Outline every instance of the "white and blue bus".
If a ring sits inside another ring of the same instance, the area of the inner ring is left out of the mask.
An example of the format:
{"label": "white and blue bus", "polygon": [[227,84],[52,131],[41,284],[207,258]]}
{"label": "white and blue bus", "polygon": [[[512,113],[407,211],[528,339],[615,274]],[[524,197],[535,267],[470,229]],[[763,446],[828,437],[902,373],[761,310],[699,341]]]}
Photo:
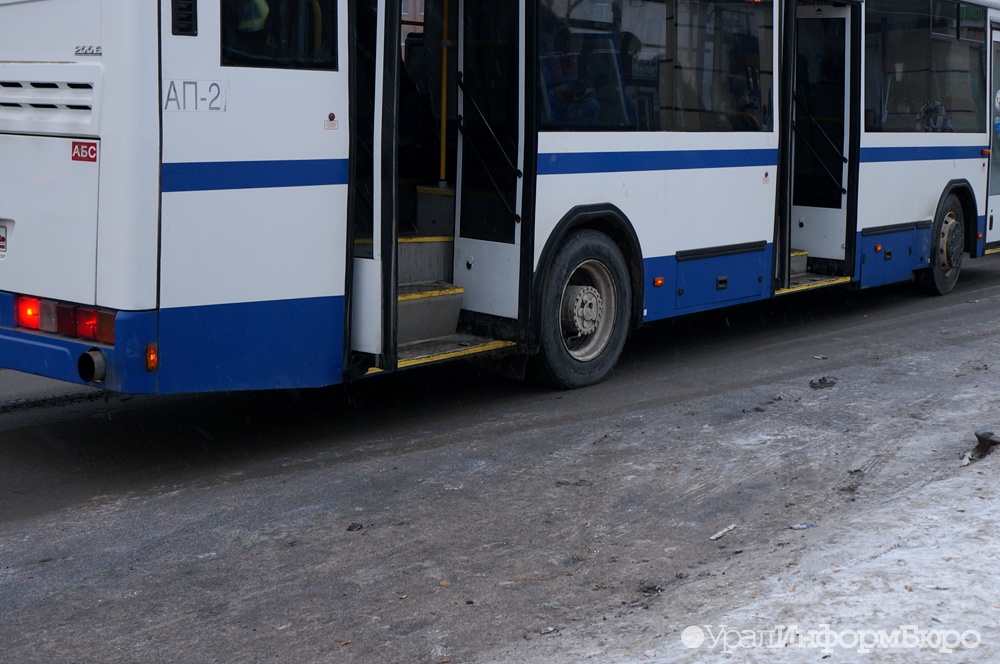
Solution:
{"label": "white and blue bus", "polygon": [[993,211],[1000,196],[1000,165],[990,153],[1000,126],[1000,4],[941,0],[876,0],[804,3],[743,0],[0,0],[0,367],[132,393],[169,393],[323,386],[377,373],[479,354],[523,358],[542,379],[568,388],[595,383],[611,372],[630,331],[645,322],[841,284],[865,288],[913,279],[937,295],[952,290],[966,254],[974,259],[1000,247]]}

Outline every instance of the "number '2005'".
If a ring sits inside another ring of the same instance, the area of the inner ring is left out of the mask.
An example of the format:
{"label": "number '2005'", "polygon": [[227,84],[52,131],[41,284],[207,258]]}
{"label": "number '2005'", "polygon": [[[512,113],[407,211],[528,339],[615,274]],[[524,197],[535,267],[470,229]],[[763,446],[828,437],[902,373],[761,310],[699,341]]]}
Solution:
{"label": "number '2005'", "polygon": [[98,56],[102,54],[102,46],[94,46],[75,46],[75,55],[80,56]]}

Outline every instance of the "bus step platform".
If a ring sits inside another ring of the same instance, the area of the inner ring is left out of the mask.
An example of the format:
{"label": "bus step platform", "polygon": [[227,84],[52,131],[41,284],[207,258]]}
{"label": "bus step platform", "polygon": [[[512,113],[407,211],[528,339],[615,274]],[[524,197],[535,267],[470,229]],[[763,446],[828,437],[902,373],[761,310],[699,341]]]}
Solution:
{"label": "bus step platform", "polygon": [[791,276],[788,288],[777,289],[774,295],[783,295],[817,288],[849,283],[851,282],[851,277],[847,276],[832,276],[813,273],[805,273]]}
{"label": "bus step platform", "polygon": [[400,345],[424,339],[438,338],[456,332],[462,302],[463,288],[444,281],[426,281],[399,285],[398,293],[397,324],[397,340]]}
{"label": "bus step platform", "polygon": [[430,339],[421,340],[401,345],[398,352],[398,368],[401,369],[490,352],[514,346],[514,342],[497,340],[468,334],[458,333]]}
{"label": "bus step platform", "polygon": [[790,275],[797,275],[807,273],[808,255],[808,250],[792,249],[790,253]]}
{"label": "bus step platform", "polygon": [[452,277],[453,235],[400,235],[398,247],[398,283],[406,283],[428,281],[450,281]]}

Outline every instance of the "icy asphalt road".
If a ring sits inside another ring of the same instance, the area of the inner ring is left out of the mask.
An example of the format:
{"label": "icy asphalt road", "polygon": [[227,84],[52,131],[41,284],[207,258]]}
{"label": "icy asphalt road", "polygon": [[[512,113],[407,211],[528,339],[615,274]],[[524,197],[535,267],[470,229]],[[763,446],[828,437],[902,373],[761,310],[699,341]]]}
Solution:
{"label": "icy asphalt road", "polygon": [[[556,393],[462,367],[433,368],[370,381],[353,389],[157,398],[88,393],[0,370],[0,662],[346,662],[933,661],[1000,662],[1000,583],[990,569],[1000,550],[995,494],[1000,464],[993,456],[962,466],[977,429],[1000,427],[1000,259],[984,259],[967,266],[956,292],[944,298],[925,298],[905,288],[817,293],[649,327],[630,342],[618,371],[601,387]],[[903,626],[980,635],[977,647],[953,653],[899,648],[864,654],[854,649],[710,647],[720,627],[757,633],[784,625],[804,633],[827,626],[843,640],[856,630],[892,632]]]}

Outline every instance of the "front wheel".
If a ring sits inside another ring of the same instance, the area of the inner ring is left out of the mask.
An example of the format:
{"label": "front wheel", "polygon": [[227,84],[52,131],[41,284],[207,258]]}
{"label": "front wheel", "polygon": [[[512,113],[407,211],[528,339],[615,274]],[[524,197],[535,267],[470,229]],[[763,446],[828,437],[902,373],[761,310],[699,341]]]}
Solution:
{"label": "front wheel", "polygon": [[560,249],[552,263],[543,286],[540,339],[541,352],[534,360],[535,375],[544,382],[564,388],[577,388],[601,382],[610,372],[619,358],[627,337],[631,312],[631,287],[628,268],[616,244],[607,236],[597,231],[585,230],[571,236]]}
{"label": "front wheel", "polygon": [[957,281],[964,256],[964,216],[961,204],[957,196],[950,193],[945,200],[940,213],[934,223],[930,262],[930,267],[923,270],[918,274],[920,287],[927,293],[941,295],[951,292]]}

